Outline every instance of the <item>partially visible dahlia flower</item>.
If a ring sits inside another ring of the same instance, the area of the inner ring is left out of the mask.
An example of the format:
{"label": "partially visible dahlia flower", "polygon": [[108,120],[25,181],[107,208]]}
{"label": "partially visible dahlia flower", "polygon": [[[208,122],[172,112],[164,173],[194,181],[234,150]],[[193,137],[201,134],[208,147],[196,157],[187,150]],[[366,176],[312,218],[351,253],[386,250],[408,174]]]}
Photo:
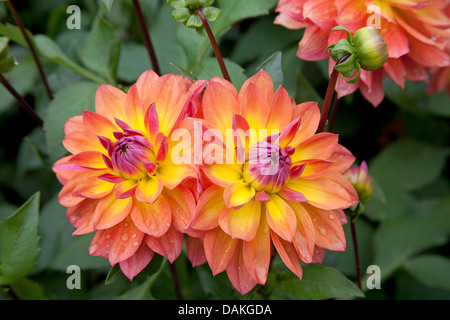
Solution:
{"label": "partially visible dahlia flower", "polygon": [[283,87],[278,87],[275,93],[273,83],[267,73],[262,70],[244,83],[239,93],[230,83],[223,81],[209,81],[201,101],[204,128],[215,129],[204,149],[201,173],[203,191],[199,198],[195,214],[187,232],[198,237],[196,241],[188,241],[188,255],[195,266],[207,261],[214,275],[226,270],[231,283],[243,295],[257,284],[264,284],[267,278],[272,252],[274,247],[288,268],[301,278],[303,274],[299,260],[309,263],[322,261],[325,249],[341,251],[345,249],[346,243],[342,225],[346,220],[342,210],[358,203],[358,197],[353,187],[342,175],[354,161],[352,154],[338,143],[338,136],[331,133],[315,133],[321,116],[316,102],[309,102],[296,105]]}
{"label": "partially visible dahlia flower", "polygon": [[151,260],[155,252],[167,257],[172,263],[181,252],[183,241],[183,231],[188,224],[195,209],[195,195],[184,182],[197,176],[196,168],[189,164],[174,164],[169,154],[173,147],[171,133],[185,117],[194,112],[190,98],[192,93],[182,76],[166,75],[160,77],[150,70],[142,74],[127,93],[109,85],[101,85],[96,93],[95,106],[96,112],[84,111],[83,115],[70,118],[65,125],[64,147],[72,154],[61,159],[54,164],[53,169],[59,180],[64,186],[59,195],[59,202],[67,208],[67,219],[77,228],[74,235],[96,232],[89,249],[89,254],[108,258],[111,265],[120,264],[120,268],[129,279],[133,279]]}
{"label": "partially visible dahlia flower", "polygon": [[[385,75],[389,75],[400,87],[404,87],[405,79],[413,81],[428,81],[428,70],[445,68],[450,66],[450,56],[449,52],[450,40],[450,17],[444,13],[448,8],[448,1],[443,0],[286,0],[280,0],[276,10],[279,14],[274,23],[293,29],[305,28],[305,32],[299,44],[298,57],[305,60],[315,61],[327,58],[328,54],[325,50],[328,45],[332,44],[345,37],[345,31],[330,31],[334,26],[342,26],[348,29],[352,34],[376,19],[380,22],[379,30],[388,45],[389,53],[389,59],[382,69],[375,71],[362,71],[361,80],[354,84],[348,84],[340,77],[336,89],[339,97],[345,96],[359,89],[364,97],[375,106],[379,105],[384,98],[384,94],[382,81]],[[330,59],[330,72],[334,62]],[[378,8],[380,15],[376,17]]]}

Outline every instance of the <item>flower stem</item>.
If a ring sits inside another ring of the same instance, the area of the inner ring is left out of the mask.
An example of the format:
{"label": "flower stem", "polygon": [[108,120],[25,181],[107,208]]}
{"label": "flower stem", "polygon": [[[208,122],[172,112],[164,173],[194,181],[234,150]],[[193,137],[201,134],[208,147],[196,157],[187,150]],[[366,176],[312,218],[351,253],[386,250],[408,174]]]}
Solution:
{"label": "flower stem", "polygon": [[[324,101],[321,112],[321,116],[319,124],[317,131],[317,133],[323,132],[324,129],[327,121],[328,114],[330,109],[334,94],[335,89],[339,74],[340,73],[333,68],[328,85]],[[350,55],[351,54],[348,54],[344,56],[335,64],[337,65],[345,61]]]}
{"label": "flower stem", "polygon": [[53,100],[53,95],[51,91],[42,67],[35,49],[27,33],[24,25],[18,13],[13,5],[11,0],[8,0],[6,3],[13,17],[23,36],[32,54],[34,60],[38,68],[39,73],[47,93],[48,97]]}
{"label": "flower stem", "polygon": [[203,13],[201,10],[198,9],[195,11],[201,20],[203,24],[210,41],[217,60],[224,78],[228,81],[231,82],[231,80],[219,48],[216,41],[208,22]]}
{"label": "flower stem", "polygon": [[176,296],[178,300],[183,300],[183,298],[181,292],[179,279],[177,271],[175,266],[172,262],[171,264],[169,264],[170,273],[171,273],[172,280],[175,291]]}
{"label": "flower stem", "polygon": [[362,290],[361,282],[361,278],[360,263],[358,246],[357,237],[356,233],[355,222],[353,218],[350,219],[351,232],[354,249],[355,262],[356,272],[357,284],[359,289]]}
{"label": "flower stem", "polygon": [[157,58],[151,39],[143,13],[140,5],[139,0],[132,0],[134,9],[137,17],[146,48],[148,52],[154,71],[159,75],[161,75],[159,64]]}
{"label": "flower stem", "polygon": [[23,97],[12,87],[8,81],[4,76],[0,74],[0,81],[5,88],[12,94],[19,103],[31,117],[33,117],[40,127],[42,128],[43,122],[41,118],[37,115],[33,109]]}

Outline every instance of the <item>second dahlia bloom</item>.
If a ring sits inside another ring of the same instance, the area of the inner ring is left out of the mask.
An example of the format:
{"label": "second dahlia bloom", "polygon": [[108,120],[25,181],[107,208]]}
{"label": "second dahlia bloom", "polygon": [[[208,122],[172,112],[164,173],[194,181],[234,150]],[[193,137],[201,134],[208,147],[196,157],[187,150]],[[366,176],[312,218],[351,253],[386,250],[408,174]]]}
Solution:
{"label": "second dahlia bloom", "polygon": [[[428,71],[449,67],[450,63],[449,47],[450,43],[450,35],[449,31],[450,19],[445,13],[448,8],[448,1],[442,0],[420,0],[408,1],[388,0],[384,1],[370,0],[280,0],[276,10],[279,14],[274,22],[291,29],[305,28],[305,32],[299,44],[298,57],[305,60],[314,61],[325,59],[329,56],[325,49],[328,45],[332,44],[345,37],[345,31],[331,31],[332,27],[339,26],[345,27],[353,34],[359,29],[375,22],[379,22],[378,28],[388,46],[389,52],[389,58],[381,70],[373,71],[362,71],[361,80],[354,84],[347,84],[343,78],[339,79],[336,89],[339,97],[345,96],[359,89],[364,97],[376,107],[384,98],[382,79],[388,74],[399,86],[404,87],[405,79],[413,81],[428,81]],[[334,63],[330,58],[330,70]]]}
{"label": "second dahlia bloom", "polygon": [[191,93],[182,76],[166,75],[160,77],[152,71],[146,71],[126,93],[109,85],[100,85],[95,98],[95,112],[84,111],[83,115],[70,118],[65,125],[64,147],[72,154],[56,162],[53,168],[60,182],[64,185],[59,195],[59,202],[67,208],[67,219],[77,228],[74,235],[96,232],[89,249],[90,254],[108,258],[112,266],[118,263],[124,274],[131,279],[149,263],[155,252],[167,257],[171,263],[180,254],[183,242],[183,232],[188,223],[195,208],[194,194],[183,184],[187,179],[198,176],[194,166],[187,164],[174,164],[170,156],[172,145],[171,133],[183,119],[192,112]]}
{"label": "second dahlia bloom", "polygon": [[286,264],[300,279],[303,275],[299,260],[309,263],[322,261],[324,249],[343,251],[346,245],[342,224],[345,217],[342,211],[359,201],[353,186],[341,175],[353,164],[354,158],[350,152],[338,143],[338,136],[331,133],[316,133],[320,116],[319,109],[315,101],[296,105],[283,87],[278,87],[275,93],[272,81],[265,71],[261,71],[246,81],[239,92],[229,83],[213,81],[208,83],[201,102],[205,128],[214,128],[213,137],[204,149],[204,163],[201,167],[203,191],[199,198],[197,208],[188,232],[196,235],[204,247],[204,257],[199,257],[203,252],[187,246],[190,258],[198,264],[206,260],[214,274],[226,271],[231,282],[242,295],[258,284],[266,282],[273,246]]}

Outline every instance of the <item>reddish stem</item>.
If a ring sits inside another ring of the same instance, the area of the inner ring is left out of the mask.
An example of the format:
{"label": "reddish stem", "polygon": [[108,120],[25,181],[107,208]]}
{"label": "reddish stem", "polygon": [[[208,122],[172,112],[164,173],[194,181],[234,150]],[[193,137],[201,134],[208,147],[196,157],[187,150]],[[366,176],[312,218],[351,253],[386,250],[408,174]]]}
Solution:
{"label": "reddish stem", "polygon": [[[324,101],[321,112],[321,116],[319,124],[317,131],[317,133],[323,132],[324,129],[326,124],[328,115],[331,105],[333,98],[336,85],[339,76],[339,72],[337,71],[333,68],[328,85]],[[335,64],[337,65],[345,61],[350,55],[351,54],[348,54],[344,56]]]}
{"label": "reddish stem", "polygon": [[144,42],[150,58],[154,70],[158,75],[162,75],[161,74],[157,58],[151,39],[143,13],[140,5],[139,0],[132,0],[135,12],[138,19],[139,25],[143,38]]}
{"label": "reddish stem", "polygon": [[31,117],[33,117],[40,127],[42,128],[43,122],[41,118],[37,115],[33,109],[23,97],[12,87],[8,81],[4,76],[0,74],[0,81],[5,88],[12,94],[19,103]]}
{"label": "reddish stem", "polygon": [[352,217],[350,220],[351,232],[354,249],[356,272],[357,284],[359,289],[362,290],[361,279],[360,263],[358,245],[356,232],[355,223]]}
{"label": "reddish stem", "polygon": [[8,0],[7,3],[9,9],[24,38],[32,54],[34,60],[38,68],[39,73],[42,80],[48,96],[51,99],[53,99],[53,96],[49,86],[41,64],[35,49],[30,39],[29,38],[24,25],[18,13],[12,3],[11,0]]}
{"label": "reddish stem", "polygon": [[206,18],[201,10],[197,9],[195,11],[201,20],[204,26],[206,32],[208,36],[215,54],[217,60],[224,78],[228,81],[231,82],[231,80],[219,48],[216,41],[211,29],[208,23]]}

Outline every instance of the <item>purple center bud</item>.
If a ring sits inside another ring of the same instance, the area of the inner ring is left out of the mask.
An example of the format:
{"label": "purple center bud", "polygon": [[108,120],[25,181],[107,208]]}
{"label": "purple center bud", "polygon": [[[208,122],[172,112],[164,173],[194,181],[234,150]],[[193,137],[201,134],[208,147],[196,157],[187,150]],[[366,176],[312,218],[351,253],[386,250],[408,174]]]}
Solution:
{"label": "purple center bud", "polygon": [[121,173],[124,178],[131,179],[140,179],[147,175],[144,164],[150,161],[154,162],[154,154],[152,150],[152,146],[148,139],[140,135],[124,133],[114,144],[114,150],[111,156],[112,164],[115,170]]}
{"label": "purple center bud", "polygon": [[248,155],[248,160],[244,166],[244,180],[249,183],[258,191],[276,192],[280,191],[287,181],[292,164],[292,160],[289,156],[292,154],[293,148],[287,147],[283,149],[277,144],[263,141],[250,148]]}

